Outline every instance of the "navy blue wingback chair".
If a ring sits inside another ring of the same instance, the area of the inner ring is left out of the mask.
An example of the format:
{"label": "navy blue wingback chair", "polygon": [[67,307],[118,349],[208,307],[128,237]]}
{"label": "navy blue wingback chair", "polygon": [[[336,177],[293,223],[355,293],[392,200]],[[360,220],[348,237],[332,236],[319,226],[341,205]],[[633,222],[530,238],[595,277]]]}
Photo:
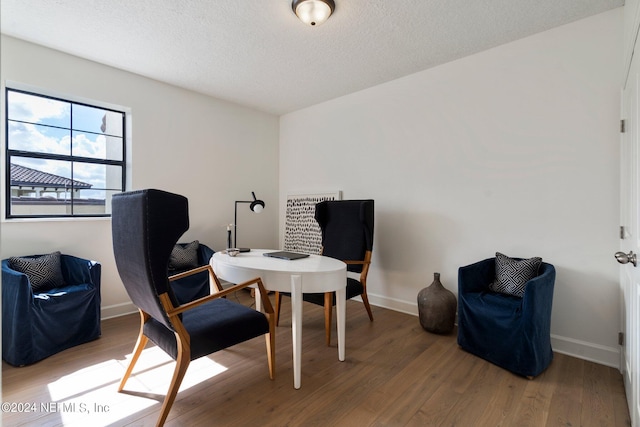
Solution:
{"label": "navy blue wingback chair", "polygon": [[29,365],[71,347],[96,339],[101,335],[100,316],[101,297],[100,292],[101,266],[98,262],[80,258],[70,255],[60,254],[60,263],[65,286],[40,291],[33,291],[28,275],[10,268],[8,259],[2,260],[2,358],[8,363],[15,366]]}
{"label": "navy blue wingback chair", "polygon": [[487,287],[495,278],[495,258],[490,258],[459,269],[458,282],[458,343],[461,348],[518,375],[533,378],[545,370],[553,359],[550,337],[551,314],[555,277],[555,269],[553,265],[541,262],[537,276],[526,283],[525,291],[522,298],[492,291]]}
{"label": "navy blue wingback chair", "polygon": [[[117,390],[121,392],[146,344],[150,340],[173,358],[176,362],[173,378],[163,404],[157,425],[163,425],[174,401],[190,361],[265,334],[270,378],[275,376],[275,323],[274,312],[263,284],[259,278],[223,290],[210,264],[179,274],[180,278],[207,270],[216,289],[213,294],[182,305],[177,301],[168,280],[168,265],[172,250],[178,239],[189,228],[188,203],[186,197],[158,190],[151,189],[115,194],[112,199],[112,225],[113,247],[118,272],[133,304],[138,307],[141,318],[141,327],[131,361]],[[256,283],[264,304],[265,314],[225,298],[228,294]]]}
{"label": "navy blue wingback chair", "polygon": [[[193,267],[185,270],[181,269],[169,271],[171,284],[174,293],[179,303],[183,304],[206,296],[210,294],[210,285],[208,272],[204,271],[177,279],[170,277],[178,274],[196,267],[205,266],[209,264],[210,260],[214,253],[214,251],[206,245],[200,243],[197,250],[197,261]],[[182,243],[177,244],[184,248],[188,244]]]}
{"label": "navy blue wingback chair", "polygon": [[[350,200],[324,201],[317,204],[315,210],[315,218],[319,225],[322,233],[322,255],[342,260],[347,264],[347,271],[355,274],[358,278],[348,277],[346,287],[346,298],[350,299],[360,295],[371,322],[373,317],[367,294],[366,282],[372,254],[374,229],[374,200]],[[330,346],[332,314],[332,307],[336,304],[335,292],[326,293],[304,293],[302,300],[323,306],[325,311],[325,328],[326,344]],[[281,303],[281,295],[291,295],[287,293],[276,293],[276,319],[278,319]]]}

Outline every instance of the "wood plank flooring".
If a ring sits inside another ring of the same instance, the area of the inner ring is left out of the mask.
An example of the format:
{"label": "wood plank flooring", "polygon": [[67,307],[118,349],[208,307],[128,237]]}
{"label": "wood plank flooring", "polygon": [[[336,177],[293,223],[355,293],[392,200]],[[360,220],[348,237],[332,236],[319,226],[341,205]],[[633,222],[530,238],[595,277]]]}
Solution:
{"label": "wood plank flooring", "polygon": [[[416,317],[373,306],[375,321],[370,323],[361,302],[347,301],[347,332],[346,361],[338,362],[335,336],[331,347],[325,346],[323,312],[320,307],[304,303],[302,385],[298,391],[293,388],[289,302],[286,297],[276,339],[276,380],[269,381],[264,338],[258,338],[192,362],[168,418],[167,426],[597,426],[630,426],[621,374],[615,369],[559,354],[545,372],[533,380],[518,377],[459,349],[454,335],[440,336],[423,331]],[[116,391],[131,354],[138,330],[138,315],[131,315],[103,321],[101,339],[63,352],[30,366],[17,368],[2,362],[2,401],[14,404],[3,408],[3,426],[153,426],[172,375],[174,362],[152,344],[145,349],[123,394]],[[237,299],[246,304],[252,303],[248,293],[240,292]]]}

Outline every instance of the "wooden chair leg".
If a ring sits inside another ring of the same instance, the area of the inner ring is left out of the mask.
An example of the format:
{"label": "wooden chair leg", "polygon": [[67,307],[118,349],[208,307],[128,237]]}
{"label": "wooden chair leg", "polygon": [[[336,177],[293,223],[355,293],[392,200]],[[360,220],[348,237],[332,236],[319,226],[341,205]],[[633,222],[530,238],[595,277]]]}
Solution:
{"label": "wooden chair leg", "polygon": [[371,322],[372,321],[374,320],[371,308],[369,302],[368,297],[366,291],[361,294],[361,298],[367,311],[367,312]]}
{"label": "wooden chair leg", "polygon": [[275,329],[270,326],[270,332],[267,334],[265,334],[268,362],[269,373],[269,377],[272,381],[275,377]]}
{"label": "wooden chair leg", "polygon": [[326,292],[324,295],[324,305],[325,325],[326,345],[330,347],[331,335],[332,314],[333,298],[333,292]]}
{"label": "wooden chair leg", "polygon": [[190,363],[190,351],[181,351],[179,344],[178,355],[176,361],[176,365],[171,383],[166,396],[165,397],[156,426],[159,427],[163,426],[166,420],[177,395],[180,386]]}
{"label": "wooden chair leg", "polygon": [[125,384],[130,376],[137,361],[148,341],[148,338],[142,334],[142,330],[136,344],[132,358],[126,371],[122,379],[118,388],[118,392],[121,392],[124,388]]}
{"label": "wooden chair leg", "polygon": [[144,312],[140,311],[141,319],[141,323],[139,335],[136,344],[135,344],[132,358],[124,375],[119,385],[118,392],[121,392],[124,388],[125,384],[130,376],[137,361],[148,341],[148,338],[143,334],[143,330],[144,324],[148,317]]}
{"label": "wooden chair leg", "polygon": [[282,296],[280,292],[276,292],[275,295],[275,325],[279,327],[280,307],[281,309]]}

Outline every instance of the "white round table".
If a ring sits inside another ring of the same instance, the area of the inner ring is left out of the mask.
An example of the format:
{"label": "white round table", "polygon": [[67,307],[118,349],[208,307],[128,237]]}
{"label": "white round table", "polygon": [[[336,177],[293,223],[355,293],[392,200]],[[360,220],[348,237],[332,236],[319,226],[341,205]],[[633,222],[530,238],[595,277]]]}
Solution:
{"label": "white round table", "polygon": [[[308,257],[294,260],[287,260],[263,256],[268,252],[274,252],[277,250],[253,249],[249,252],[243,252],[234,257],[230,257],[224,252],[216,252],[211,259],[210,263],[217,276],[222,279],[234,283],[240,283],[257,277],[261,278],[266,289],[271,291],[290,292],[292,308],[292,327],[294,386],[297,390],[301,385],[302,295],[304,293],[322,293],[336,291],[337,336],[338,340],[338,360],[345,361],[346,274],[346,263],[333,258],[313,254]],[[256,292],[256,306],[259,311],[261,306],[259,293]]]}

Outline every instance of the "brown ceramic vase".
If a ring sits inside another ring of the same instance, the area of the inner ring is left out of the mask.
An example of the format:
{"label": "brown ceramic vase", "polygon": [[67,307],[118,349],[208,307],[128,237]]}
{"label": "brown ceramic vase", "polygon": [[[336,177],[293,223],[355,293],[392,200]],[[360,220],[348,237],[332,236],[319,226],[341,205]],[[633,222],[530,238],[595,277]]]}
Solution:
{"label": "brown ceramic vase", "polygon": [[457,306],[457,301],[455,295],[444,287],[440,281],[440,273],[434,273],[434,280],[431,285],[421,290],[418,294],[417,299],[419,314],[419,319],[422,327],[427,331],[438,334],[448,334],[453,331]]}

